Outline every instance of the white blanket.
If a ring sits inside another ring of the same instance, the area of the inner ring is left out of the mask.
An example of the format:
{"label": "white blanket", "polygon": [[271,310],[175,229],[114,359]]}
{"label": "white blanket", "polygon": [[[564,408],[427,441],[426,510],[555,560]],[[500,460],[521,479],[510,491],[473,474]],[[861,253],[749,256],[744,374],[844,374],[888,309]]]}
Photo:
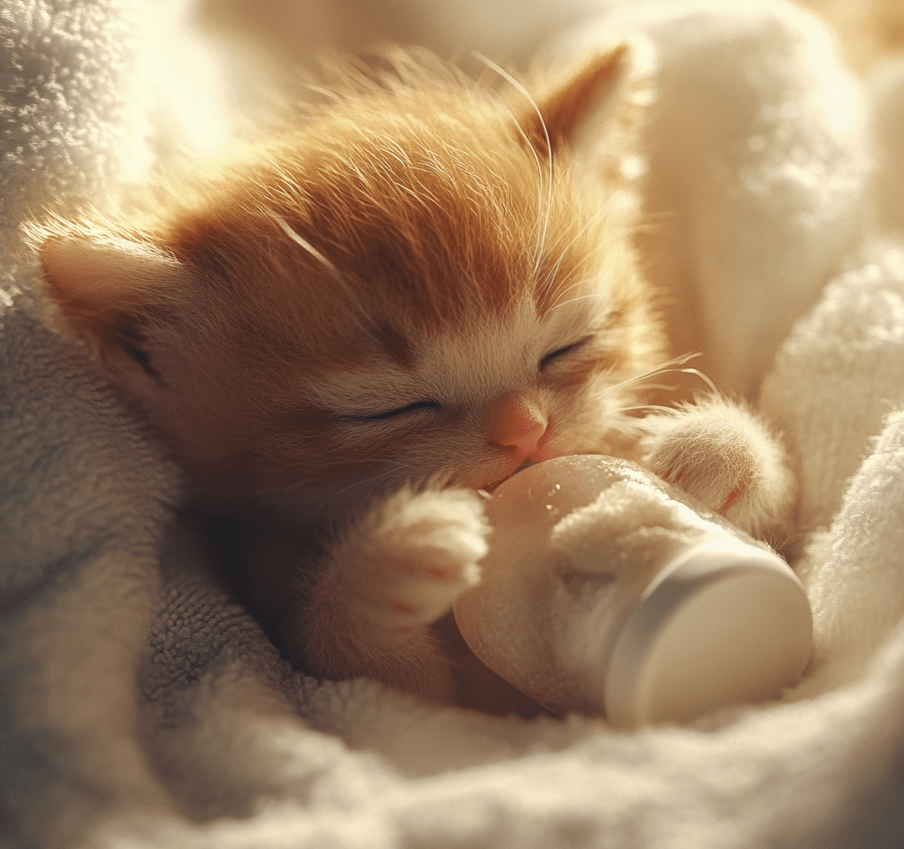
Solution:
{"label": "white blanket", "polygon": [[815,613],[817,650],[806,679],[780,702],[729,711],[690,727],[615,734],[601,719],[506,719],[429,706],[364,681],[321,684],[288,669],[251,618],[216,586],[189,531],[165,524],[179,495],[179,477],[114,397],[85,356],[46,329],[32,262],[15,228],[51,198],[114,204],[120,189],[176,150],[202,150],[227,133],[232,116],[213,57],[196,43],[179,0],[0,0],[0,753],[0,845],[12,847],[424,847],[544,847],[838,847],[904,846],[904,579],[904,235],[899,201],[904,195],[904,69],[892,64],[870,85],[846,74],[829,35],[815,19],[779,2],[733,4],[684,0],[598,3],[598,13],[558,40],[558,50],[575,51],[618,30],[645,34],[657,49],[659,99],[650,129],[649,212],[669,212],[675,225],[650,242],[652,272],[677,279],[697,305],[709,369],[722,385],[754,399],[787,435],[801,484],[800,529],[815,533],[801,564]]}

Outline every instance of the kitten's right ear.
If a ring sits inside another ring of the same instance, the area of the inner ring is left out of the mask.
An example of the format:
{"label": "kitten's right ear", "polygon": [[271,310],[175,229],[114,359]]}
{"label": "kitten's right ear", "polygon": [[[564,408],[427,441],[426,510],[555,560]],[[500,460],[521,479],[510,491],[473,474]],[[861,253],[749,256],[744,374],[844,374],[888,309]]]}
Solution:
{"label": "kitten's right ear", "polygon": [[581,147],[586,141],[603,154],[610,166],[636,154],[649,107],[653,101],[653,82],[655,75],[655,64],[652,46],[642,38],[634,37],[591,52],[582,49],[583,57],[573,61],[569,70],[556,73],[536,100],[535,109],[522,110],[521,125],[533,145],[539,149],[549,146],[554,156],[563,149]]}
{"label": "kitten's right ear", "polygon": [[158,376],[145,345],[148,327],[159,323],[178,288],[177,284],[185,273],[179,261],[150,243],[86,228],[67,232],[52,232],[41,240],[38,250],[48,294],[59,307],[65,323],[86,341],[121,383],[130,384],[155,380]]}

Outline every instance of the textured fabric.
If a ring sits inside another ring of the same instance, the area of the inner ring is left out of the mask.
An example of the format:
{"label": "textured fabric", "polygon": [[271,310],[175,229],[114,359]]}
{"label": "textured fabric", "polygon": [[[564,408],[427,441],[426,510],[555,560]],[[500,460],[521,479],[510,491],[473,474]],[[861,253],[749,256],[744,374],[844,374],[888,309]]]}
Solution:
{"label": "textured fabric", "polygon": [[[900,779],[904,749],[904,585],[900,573],[904,514],[904,246],[889,198],[902,198],[900,133],[881,121],[870,124],[871,97],[891,108],[904,101],[904,75],[891,68],[873,88],[847,75],[820,23],[782,3],[600,2],[599,13],[558,43],[560,52],[583,50],[619,30],[644,34],[657,50],[659,96],[649,132],[649,210],[672,210],[678,232],[653,243],[655,275],[675,274],[698,301],[721,382],[753,398],[786,432],[801,484],[801,527],[816,533],[801,562],[817,624],[815,660],[803,681],[779,702],[728,711],[689,727],[614,733],[598,718],[521,720],[426,705],[364,681],[318,683],[291,670],[247,613],[213,580],[208,553],[191,527],[172,520],[180,478],[77,347],[50,331],[17,228],[28,213],[56,200],[109,204],[172,150],[212,146],[233,120],[214,58],[189,33],[181,3],[1,0],[0,31],[0,544],[0,845],[12,847],[347,847],[352,848],[559,847],[893,847],[904,843],[904,799]],[[187,57],[203,57],[205,72],[184,74]]]}

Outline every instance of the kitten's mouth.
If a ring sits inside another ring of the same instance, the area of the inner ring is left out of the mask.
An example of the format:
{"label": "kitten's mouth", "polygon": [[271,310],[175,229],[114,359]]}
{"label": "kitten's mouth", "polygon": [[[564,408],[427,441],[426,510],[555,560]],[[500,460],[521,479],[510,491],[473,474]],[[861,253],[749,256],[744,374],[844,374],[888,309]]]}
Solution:
{"label": "kitten's mouth", "polygon": [[515,475],[534,464],[534,462],[530,461],[522,464],[513,471],[494,482],[483,486],[477,490],[478,494],[486,498],[490,497],[498,487]]}

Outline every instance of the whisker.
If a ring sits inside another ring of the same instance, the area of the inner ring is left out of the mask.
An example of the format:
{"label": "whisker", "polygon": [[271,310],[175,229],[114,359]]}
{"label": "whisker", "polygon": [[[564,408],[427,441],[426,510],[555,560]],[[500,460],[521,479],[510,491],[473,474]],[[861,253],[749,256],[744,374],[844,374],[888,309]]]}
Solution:
{"label": "whisker", "polygon": [[[628,387],[643,383],[649,379],[672,373],[696,372],[696,369],[681,369],[676,366],[682,366],[690,360],[701,355],[698,353],[689,353],[663,362],[645,371],[627,378],[615,384],[604,387],[596,396],[602,397]],[[669,386],[644,384],[649,388],[657,388],[669,390]]]}
{"label": "whisker", "polygon": [[[546,279],[543,285],[542,296],[546,296],[553,289],[557,277],[567,253],[587,231],[591,226],[597,222],[604,212],[601,210],[588,219],[578,232],[563,248],[559,249],[559,256],[552,268],[546,275]],[[584,261],[594,254],[596,249],[583,257]]]}
{"label": "whisker", "polygon": [[[362,487],[372,483],[368,495],[375,489],[378,482],[387,477],[397,472],[399,468],[409,468],[410,464],[401,463],[393,461],[382,460],[382,462],[393,463],[393,467],[378,475],[364,480],[354,482],[345,486],[334,492],[326,499],[314,510],[312,515],[316,515],[332,501],[346,492],[357,487]],[[370,462],[381,462],[377,459]]]}
{"label": "whisker", "polygon": [[339,280],[343,280],[342,276],[337,266],[293,229],[289,225],[280,215],[274,213],[272,217],[288,237],[302,248],[313,257]]}
{"label": "whisker", "polygon": [[591,258],[606,248],[613,243],[627,238],[633,235],[637,232],[637,227],[632,225],[618,228],[610,228],[610,235],[596,244],[586,253],[585,260]]}
{"label": "whisker", "polygon": [[678,217],[676,213],[668,212],[660,212],[656,213],[645,213],[643,220],[634,224],[634,229],[638,234],[649,235],[656,235],[664,232],[667,226],[675,223]]}
{"label": "whisker", "polygon": [[[597,244],[582,257],[585,261],[590,259],[596,254],[601,251],[614,242],[618,241],[636,232],[636,228],[622,228]],[[571,284],[560,294],[563,295],[574,288],[595,279],[592,275],[591,277],[585,277]],[[554,274],[558,269],[564,256],[564,254],[558,262],[554,270],[548,277],[546,285],[550,288],[554,283]],[[553,309],[561,304],[557,302],[550,308]]]}
{"label": "whisker", "polygon": [[[584,300],[596,298],[603,298],[607,297],[607,293],[599,292],[595,292],[579,296],[568,300],[555,303],[550,309],[550,313],[555,309]],[[573,288],[589,281],[586,279],[581,281],[580,281],[569,288]]]}
{"label": "whisker", "polygon": [[374,460],[370,462],[392,463],[393,467],[381,473],[370,478],[354,482],[343,487],[335,492],[334,495],[339,495],[353,488],[376,482],[392,474],[402,468],[410,468],[410,464],[393,461],[381,460]]}
{"label": "whisker", "polygon": [[695,376],[702,380],[705,383],[712,393],[718,394],[718,390],[714,383],[706,374],[695,368],[691,368],[687,369],[680,369],[681,373]]}
{"label": "whisker", "polygon": [[[534,257],[534,274],[539,271],[541,257],[546,245],[551,214],[553,195],[554,171],[554,163],[551,139],[544,117],[536,101],[522,83],[496,63],[477,51],[473,51],[472,55],[497,74],[523,96],[538,117],[540,126],[543,132],[546,144],[548,176],[546,183],[546,208]],[[530,148],[537,154],[535,147],[531,141],[527,139]],[[541,180],[541,192],[543,184]]]}
{"label": "whisker", "polygon": [[643,383],[644,389],[654,390],[660,390],[670,392],[676,391],[679,387],[679,385],[674,383],[670,384],[660,383]]}
{"label": "whisker", "polygon": [[337,102],[342,99],[342,95],[335,91],[325,86],[318,85],[313,83],[306,83],[304,88],[314,94],[332,102]]}
{"label": "whisker", "polygon": [[[400,468],[409,468],[410,464],[384,458],[362,458],[356,462],[360,465],[392,465],[392,468],[370,479],[350,484],[337,492],[338,494],[361,483],[367,483],[389,474]],[[304,482],[296,482],[273,487],[262,494],[269,495],[278,495],[290,493],[308,484]],[[327,461],[324,471],[329,472],[332,466],[340,469],[345,468],[344,460],[338,460],[333,463]],[[301,460],[297,464],[293,464],[293,468],[297,465],[299,469],[299,476],[303,474]]]}
{"label": "whisker", "polygon": [[[271,213],[273,219],[279,226],[287,237],[320,263],[335,279],[352,303],[357,303],[359,298],[346,278],[351,278],[361,284],[361,278],[354,272],[343,274],[334,263],[290,226],[283,217],[276,213]],[[374,317],[368,313],[359,312],[358,319],[364,329],[376,327]],[[424,198],[418,198],[423,202]]]}
{"label": "whisker", "polygon": [[674,413],[676,409],[663,405],[650,404],[648,405],[639,405],[627,407],[620,407],[618,411],[620,414],[642,412],[651,412]]}
{"label": "whisker", "polygon": [[508,105],[503,102],[501,105],[508,113],[512,119],[519,133],[525,142],[534,159],[538,175],[538,180],[540,188],[537,199],[538,204],[537,211],[537,218],[538,222],[542,218],[543,186],[546,179],[538,153],[514,113]]}

